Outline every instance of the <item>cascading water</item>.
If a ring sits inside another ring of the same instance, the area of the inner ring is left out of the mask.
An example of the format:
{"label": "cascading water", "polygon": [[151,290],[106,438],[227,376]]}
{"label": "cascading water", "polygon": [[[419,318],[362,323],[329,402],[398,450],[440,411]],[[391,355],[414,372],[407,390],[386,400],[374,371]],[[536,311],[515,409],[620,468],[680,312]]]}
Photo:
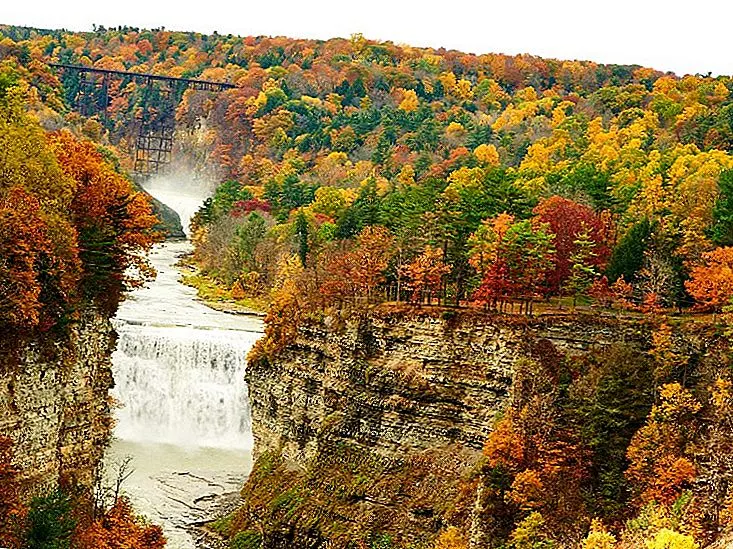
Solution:
{"label": "cascading water", "polygon": [[116,434],[121,439],[142,442],[157,442],[188,446],[200,446],[226,448],[251,448],[251,431],[247,389],[243,381],[247,354],[258,334],[184,327],[143,326],[117,323],[119,338],[115,362],[115,395],[126,405],[117,413],[118,423]]}
{"label": "cascading water", "polygon": [[157,247],[149,257],[158,274],[154,282],[132,292],[122,304],[114,321],[119,337],[113,359],[115,385],[112,394],[121,407],[116,412],[115,439],[107,455],[108,472],[128,456],[132,458],[133,474],[122,487],[138,511],[163,527],[171,549],[191,549],[196,547],[189,525],[211,518],[228,494],[235,497],[250,469],[252,441],[248,394],[244,378],[247,352],[261,334],[262,324],[258,317],[227,314],[210,309],[196,299],[196,291],[180,283],[176,263],[180,255],[192,249],[188,242],[168,242]]}

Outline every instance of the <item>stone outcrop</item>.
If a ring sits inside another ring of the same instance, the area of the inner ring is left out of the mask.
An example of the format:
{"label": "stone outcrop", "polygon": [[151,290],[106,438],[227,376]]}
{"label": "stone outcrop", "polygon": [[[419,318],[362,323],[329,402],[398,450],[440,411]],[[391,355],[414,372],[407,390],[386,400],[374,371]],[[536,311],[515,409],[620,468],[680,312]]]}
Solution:
{"label": "stone outcrop", "polygon": [[597,315],[568,314],[532,318],[496,316],[471,312],[418,310],[377,312],[368,317],[338,325],[330,319],[300,327],[297,340],[272,358],[253,361],[246,374],[251,397],[256,456],[266,450],[281,450],[284,457],[304,465],[318,454],[323,440],[344,440],[387,457],[456,443],[479,451],[489,434],[497,414],[502,411],[511,388],[515,361],[544,352],[549,342],[559,351],[575,354],[615,342],[641,345],[648,335],[638,322]]}
{"label": "stone outcrop", "polygon": [[88,311],[62,335],[47,334],[20,342],[12,336],[4,335],[0,348],[0,435],[13,440],[14,461],[20,470],[23,489],[28,494],[44,492],[58,483],[72,482],[84,486],[92,485],[111,431],[110,399],[108,392],[113,383],[110,361],[115,335],[109,320],[104,316],[93,311]]}

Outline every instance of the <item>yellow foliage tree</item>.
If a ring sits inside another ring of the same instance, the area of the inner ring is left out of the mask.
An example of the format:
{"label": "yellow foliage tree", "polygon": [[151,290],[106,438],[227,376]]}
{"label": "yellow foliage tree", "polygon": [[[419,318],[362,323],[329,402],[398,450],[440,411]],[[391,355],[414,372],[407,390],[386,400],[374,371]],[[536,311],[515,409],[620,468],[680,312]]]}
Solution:
{"label": "yellow foliage tree", "polygon": [[474,154],[479,161],[485,164],[492,166],[497,166],[500,164],[500,160],[498,152],[495,146],[490,144],[481,144],[474,150]]}
{"label": "yellow foliage tree", "polygon": [[528,515],[525,519],[520,522],[510,536],[510,546],[516,549],[534,549],[538,547],[543,547],[548,540],[545,530],[545,521],[541,513],[534,511]]}
{"label": "yellow foliage tree", "polygon": [[446,128],[445,132],[447,137],[454,139],[459,139],[465,136],[466,131],[464,127],[461,123],[457,122],[451,122]]}
{"label": "yellow foliage tree", "polygon": [[652,539],[646,541],[646,547],[649,549],[698,549],[700,545],[695,542],[693,537],[665,528],[663,528],[656,533]]}
{"label": "yellow foliage tree", "polygon": [[613,549],[616,544],[616,538],[606,530],[602,523],[598,519],[594,519],[592,522],[590,531],[583,543],[583,549]]}
{"label": "yellow foliage tree", "polygon": [[453,93],[457,98],[465,101],[469,100],[473,98],[474,94],[473,88],[471,82],[465,79],[459,79],[453,88]]}
{"label": "yellow foliage tree", "polygon": [[402,168],[400,172],[397,177],[397,181],[401,184],[405,186],[409,186],[415,184],[415,170],[411,164],[405,164]]}
{"label": "yellow foliage tree", "polygon": [[413,90],[402,90],[402,99],[400,103],[398,108],[406,112],[413,112],[417,110],[419,106],[419,101],[415,91]]}
{"label": "yellow foliage tree", "polygon": [[448,528],[440,535],[435,544],[434,549],[468,549],[468,544],[465,538],[457,528],[451,526]]}

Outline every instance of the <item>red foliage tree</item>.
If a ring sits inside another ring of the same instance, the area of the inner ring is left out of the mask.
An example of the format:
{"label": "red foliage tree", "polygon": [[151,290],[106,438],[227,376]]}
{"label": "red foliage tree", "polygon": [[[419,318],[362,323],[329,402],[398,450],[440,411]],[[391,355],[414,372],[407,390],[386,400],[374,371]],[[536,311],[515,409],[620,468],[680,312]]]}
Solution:
{"label": "red foliage tree", "polygon": [[523,299],[529,304],[542,293],[546,276],[552,265],[554,251],[552,235],[547,224],[533,223],[528,220],[516,222],[512,216],[502,214],[495,218],[485,220],[470,240],[471,246],[470,261],[482,275],[482,282],[474,294],[474,299],[492,307],[513,298]]}
{"label": "red foliage tree", "polygon": [[154,525],[148,525],[136,518],[131,505],[125,497],[121,497],[115,503],[104,515],[76,534],[76,545],[82,549],[162,549],[167,543],[160,526]]}
{"label": "red foliage tree", "polygon": [[254,198],[248,200],[238,201],[234,203],[231,213],[232,216],[237,217],[248,214],[254,211],[259,211],[267,213],[271,212],[271,204],[267,201]]}
{"label": "red foliage tree", "polygon": [[584,231],[588,231],[589,238],[596,244],[591,262],[595,266],[602,267],[608,260],[610,253],[610,249],[607,244],[608,228],[602,217],[596,213],[593,209],[568,199],[557,196],[553,196],[540,202],[534,209],[534,214],[538,220],[549,225],[550,230],[555,236],[554,244],[555,248],[554,268],[547,276],[546,283],[552,293],[558,293],[563,290],[563,284],[570,275],[572,265],[571,257],[576,251],[576,242],[578,238]]}

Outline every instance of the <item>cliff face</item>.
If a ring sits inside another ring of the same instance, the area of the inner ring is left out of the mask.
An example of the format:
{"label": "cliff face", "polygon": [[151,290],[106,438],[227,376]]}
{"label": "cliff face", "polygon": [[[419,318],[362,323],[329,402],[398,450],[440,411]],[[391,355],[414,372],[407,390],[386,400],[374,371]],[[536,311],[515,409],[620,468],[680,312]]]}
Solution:
{"label": "cliff face", "polygon": [[285,547],[352,547],[356,539],[366,546],[381,546],[373,533],[388,532],[393,546],[430,546],[446,523],[459,526],[473,538],[471,547],[484,547],[481,449],[512,394],[517,361],[529,359],[547,360],[562,354],[580,355],[620,342],[634,354],[647,346],[649,330],[636,320],[577,313],[534,318],[494,316],[471,311],[377,309],[367,317],[343,323],[330,318],[300,326],[296,340],[274,355],[253,359],[247,369],[257,461],[243,492],[244,504],[232,520],[232,532],[262,540],[262,549]]}
{"label": "cliff face", "polygon": [[86,487],[92,485],[111,431],[109,388],[113,385],[110,358],[114,345],[114,332],[108,318],[87,310],[79,322],[70,327],[67,335],[57,337],[49,335],[20,343],[4,338],[0,355],[0,435],[10,438],[14,444],[14,462],[20,469],[23,488],[29,494],[47,490],[57,483],[74,482]]}
{"label": "cliff face", "polygon": [[343,440],[387,457],[456,443],[479,451],[491,430],[497,414],[503,410],[512,384],[513,366],[518,359],[545,353],[551,348],[575,355],[591,348],[623,342],[641,346],[647,335],[638,323],[594,316],[575,315],[512,319],[464,313],[456,315],[412,311],[408,314],[378,313],[360,321],[337,327],[328,321],[301,327],[296,341],[272,359],[257,361],[248,367],[247,379],[251,396],[256,456],[264,451],[282,449],[283,457],[304,465],[318,455],[325,440]]}

